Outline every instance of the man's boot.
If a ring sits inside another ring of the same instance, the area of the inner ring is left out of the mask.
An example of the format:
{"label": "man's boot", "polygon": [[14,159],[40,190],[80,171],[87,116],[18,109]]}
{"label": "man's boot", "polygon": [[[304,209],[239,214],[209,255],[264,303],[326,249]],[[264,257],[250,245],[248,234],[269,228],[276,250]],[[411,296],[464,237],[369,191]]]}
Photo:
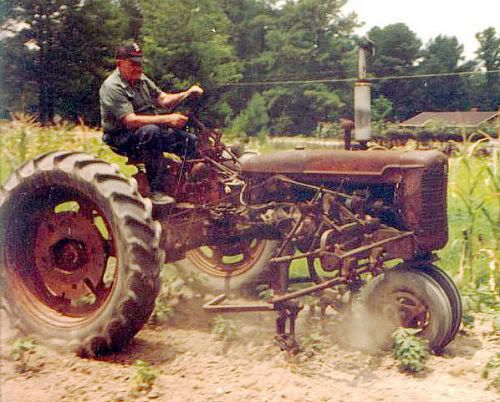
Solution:
{"label": "man's boot", "polygon": [[146,165],[146,169],[148,176],[150,186],[151,190],[151,194],[150,199],[155,204],[162,205],[175,204],[175,199],[164,192],[164,175],[168,173],[168,169],[165,165],[165,160],[164,162],[163,157],[160,153],[160,155],[154,155],[151,159]]}
{"label": "man's boot", "polygon": [[151,196],[150,197],[151,201],[155,204],[162,205],[175,204],[175,202],[176,202],[174,198],[164,193],[160,192],[153,192]]}

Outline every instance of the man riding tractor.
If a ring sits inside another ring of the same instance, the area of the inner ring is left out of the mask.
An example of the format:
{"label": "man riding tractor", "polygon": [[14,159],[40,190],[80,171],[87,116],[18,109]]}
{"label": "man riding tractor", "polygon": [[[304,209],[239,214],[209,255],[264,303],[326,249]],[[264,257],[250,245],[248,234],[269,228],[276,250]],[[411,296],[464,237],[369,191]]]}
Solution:
{"label": "man riding tractor", "polygon": [[104,131],[103,140],[114,151],[124,156],[141,158],[145,159],[146,171],[151,191],[151,199],[154,203],[165,204],[176,202],[173,198],[163,193],[162,188],[162,162],[163,152],[170,152],[185,158],[193,158],[196,154],[196,144],[197,138],[194,134],[182,131],[189,119],[186,115],[179,113],[157,113],[163,108],[171,110],[189,97],[200,97],[204,91],[200,86],[194,85],[187,90],[179,93],[167,93],[158,88],[156,84],[143,73],[143,52],[137,43],[121,45],[116,52],[116,68],[107,78],[99,90],[102,125]]}

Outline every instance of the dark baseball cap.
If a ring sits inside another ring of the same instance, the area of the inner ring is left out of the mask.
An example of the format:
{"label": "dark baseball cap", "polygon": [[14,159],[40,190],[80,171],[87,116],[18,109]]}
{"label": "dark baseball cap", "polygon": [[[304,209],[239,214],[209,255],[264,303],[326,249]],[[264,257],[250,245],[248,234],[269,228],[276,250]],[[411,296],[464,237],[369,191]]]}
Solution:
{"label": "dark baseball cap", "polygon": [[118,60],[128,59],[137,62],[141,63],[143,60],[143,55],[142,51],[140,47],[137,43],[128,43],[117,48],[115,58]]}

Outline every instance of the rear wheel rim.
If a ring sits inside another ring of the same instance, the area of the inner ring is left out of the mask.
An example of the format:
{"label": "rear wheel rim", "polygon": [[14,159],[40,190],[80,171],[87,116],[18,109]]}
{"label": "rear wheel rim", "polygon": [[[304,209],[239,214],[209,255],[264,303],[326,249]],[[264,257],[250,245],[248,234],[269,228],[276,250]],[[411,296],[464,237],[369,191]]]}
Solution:
{"label": "rear wheel rim", "polygon": [[251,270],[264,253],[266,245],[266,240],[260,240],[254,239],[249,241],[245,241],[225,246],[205,246],[188,252],[186,256],[199,270],[210,275],[220,277],[239,276]]}
{"label": "rear wheel rim", "polygon": [[85,196],[64,188],[56,188],[61,195],[56,203],[49,196],[50,191],[55,192],[52,185],[45,195],[43,191],[37,194],[38,199],[43,200],[35,213],[27,215],[24,232],[18,229],[17,236],[24,235],[29,246],[24,255],[19,252],[20,240],[7,241],[5,245],[6,257],[6,280],[18,300],[22,314],[27,314],[31,320],[35,320],[53,328],[70,329],[86,325],[102,311],[110,300],[117,278],[118,261],[115,251],[115,240],[108,220],[97,204]]}

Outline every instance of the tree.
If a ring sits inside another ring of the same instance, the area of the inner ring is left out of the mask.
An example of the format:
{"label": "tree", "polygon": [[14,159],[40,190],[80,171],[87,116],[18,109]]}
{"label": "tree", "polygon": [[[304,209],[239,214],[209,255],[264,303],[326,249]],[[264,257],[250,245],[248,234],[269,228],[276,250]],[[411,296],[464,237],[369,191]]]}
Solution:
{"label": "tree", "polygon": [[7,55],[13,54],[9,61],[16,62],[16,65],[11,65],[8,72],[21,78],[17,79],[19,84],[23,82],[36,84],[39,98],[38,102],[40,118],[42,122],[50,121],[54,115],[55,105],[54,87],[57,78],[64,74],[62,67],[57,58],[63,40],[64,24],[69,15],[80,7],[77,0],[45,2],[38,0],[27,0],[6,2],[6,15],[17,25],[23,24],[24,29],[5,41]]}
{"label": "tree", "polygon": [[[422,100],[421,106],[426,110],[466,110],[470,108],[471,102],[470,92],[467,86],[467,78],[463,78],[459,76],[450,76],[448,77],[432,77],[419,80],[420,85],[419,90],[420,97]],[[422,52],[422,60],[417,70],[418,74],[461,73],[459,72],[470,71],[474,68],[475,63],[461,63],[464,59],[463,52],[464,47],[458,41],[456,37],[449,37],[440,35],[430,41],[426,47]]]}
{"label": "tree", "polygon": [[419,56],[419,52],[422,42],[416,35],[405,23],[396,23],[381,28],[377,26],[372,28],[368,34],[369,38],[376,44],[376,54],[370,61],[370,71],[379,76],[389,75],[397,73],[403,73],[412,68],[414,63]]}
{"label": "tree", "polygon": [[[479,60],[483,64],[486,71],[500,70],[500,35],[497,35],[495,28],[490,27],[476,34],[476,38],[479,42],[480,46],[476,53]],[[484,91],[487,95],[487,99],[483,100],[483,106],[490,109],[495,110],[500,107],[500,81],[498,73],[486,74],[486,78],[484,82]]]}
{"label": "tree", "polygon": [[119,0],[119,6],[125,19],[124,25],[125,27],[124,35],[124,39],[129,39],[133,40],[137,42],[140,41],[143,20],[141,8],[140,0]]}
{"label": "tree", "polygon": [[259,93],[255,93],[245,109],[233,120],[231,131],[237,134],[245,134],[250,136],[254,136],[259,134],[268,132],[269,117],[267,113],[267,109],[264,97]]}
{"label": "tree", "polygon": [[[251,63],[246,65],[245,77],[251,76],[250,69],[258,65],[261,73],[260,80],[280,80],[321,78],[327,75],[346,76],[351,63],[354,46],[352,32],[357,23],[354,15],[344,16],[339,11],[346,1],[340,0],[299,0],[286,2],[282,8],[276,10],[275,17],[266,27],[263,50]],[[339,92],[325,85],[321,85],[316,84],[286,86],[269,89],[263,92],[268,104],[272,132],[302,133],[307,134],[314,130],[319,121],[329,118],[335,118],[343,106]]]}
{"label": "tree", "polygon": [[221,108],[216,103],[211,95],[220,95],[215,92],[216,88],[224,83],[237,81],[241,78],[240,65],[233,48],[229,43],[230,22],[222,10],[217,0],[172,0],[168,2],[159,2],[151,0],[142,0],[143,21],[142,36],[144,52],[149,61],[149,73],[161,87],[170,90],[184,89],[191,84],[198,83],[202,84],[207,91],[207,95],[209,99],[206,103],[213,114],[220,110],[230,113],[227,107]]}
{"label": "tree", "polygon": [[6,14],[13,24],[25,28],[5,40],[6,59],[5,64],[9,79],[4,82],[9,92],[8,101],[12,107],[20,106],[16,100],[19,93],[26,94],[35,93],[38,98],[36,107],[41,121],[45,123],[52,120],[56,112],[72,118],[85,112],[92,123],[97,123],[99,114],[97,92],[106,70],[110,65],[110,57],[123,32],[123,19],[116,4],[105,0],[55,0],[48,2],[37,0],[9,0],[6,4]]}
{"label": "tree", "polygon": [[[376,54],[368,60],[369,65],[368,69],[369,73],[379,77],[399,75],[408,75],[414,73],[416,69],[414,65],[419,56],[419,51],[422,43],[415,33],[409,29],[407,25],[402,23],[388,25],[384,28],[376,27],[372,28],[368,34],[370,38],[376,45]],[[393,104],[395,117],[401,121],[413,115],[418,108],[418,102],[416,98],[407,95],[415,93],[416,84],[410,81],[398,80],[388,80],[382,82],[374,87],[374,97],[381,95],[389,99]]]}

